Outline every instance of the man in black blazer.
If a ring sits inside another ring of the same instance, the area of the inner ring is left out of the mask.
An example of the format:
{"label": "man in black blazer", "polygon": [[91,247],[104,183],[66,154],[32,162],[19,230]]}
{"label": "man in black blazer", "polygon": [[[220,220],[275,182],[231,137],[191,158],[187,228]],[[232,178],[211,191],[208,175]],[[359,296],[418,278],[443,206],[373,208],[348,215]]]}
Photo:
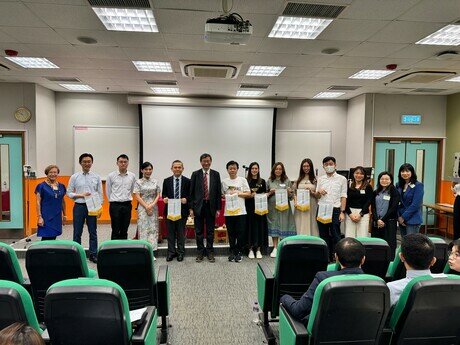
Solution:
{"label": "man in black blazer", "polygon": [[[172,164],[171,169],[174,175],[167,178],[163,181],[162,195],[165,205],[164,210],[164,214],[168,231],[168,251],[166,260],[171,262],[175,256],[179,262],[183,261],[185,253],[185,227],[190,207],[190,179],[182,175],[183,169],[184,169],[183,164],[180,160],[175,160]],[[168,219],[168,199],[181,199],[181,218],[177,220]],[[176,248],[176,239],[177,241],[177,251]]]}
{"label": "man in black blazer", "polygon": [[[203,168],[193,172],[191,178],[191,184],[190,193],[192,213],[194,214],[195,229],[198,254],[196,261],[201,263],[205,254],[210,262],[215,262],[213,246],[214,237],[215,217],[219,214],[221,207],[221,182],[220,175],[217,171],[210,169],[212,158],[210,154],[205,153],[200,156],[200,162]],[[204,226],[206,222],[206,250],[204,246]]]}
{"label": "man in black blazer", "polygon": [[365,247],[358,240],[348,237],[339,241],[335,248],[336,259],[342,268],[337,271],[321,271],[316,274],[314,279],[307,290],[299,300],[295,300],[291,295],[283,295],[280,300],[280,301],[286,309],[293,317],[306,324],[307,325],[312,306],[315,291],[320,283],[327,278],[334,276],[348,274],[363,274],[361,267],[364,263],[365,259]]}

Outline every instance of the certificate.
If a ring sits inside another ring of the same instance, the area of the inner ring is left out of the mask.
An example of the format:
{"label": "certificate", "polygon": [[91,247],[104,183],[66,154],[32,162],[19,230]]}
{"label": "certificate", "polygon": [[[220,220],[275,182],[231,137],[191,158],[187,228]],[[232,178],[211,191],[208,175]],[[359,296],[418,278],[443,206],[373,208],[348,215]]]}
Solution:
{"label": "certificate", "polygon": [[264,215],[268,213],[268,207],[267,196],[264,192],[263,194],[255,194],[254,198],[255,204],[255,214],[262,215]]}
{"label": "certificate", "polygon": [[306,189],[297,189],[296,195],[297,199],[296,209],[297,209],[304,212],[309,210],[310,208],[310,191]]}
{"label": "certificate", "polygon": [[85,196],[85,201],[88,211],[88,215],[91,216],[99,216],[102,212],[102,203],[101,201],[98,193],[93,193],[88,196]]}
{"label": "certificate", "polygon": [[288,199],[288,194],[286,189],[276,189],[275,194],[276,201],[275,208],[280,211],[284,211],[288,209],[289,208]]}
{"label": "certificate", "polygon": [[323,203],[318,205],[318,211],[317,220],[322,223],[324,224],[328,224],[332,222],[333,206],[333,204],[329,203]]}
{"label": "certificate", "polygon": [[241,209],[239,206],[238,197],[237,193],[233,193],[235,194],[226,194],[225,197],[225,214],[231,216],[238,215],[241,213]]}
{"label": "certificate", "polygon": [[167,209],[168,213],[167,218],[168,219],[172,221],[176,221],[180,219],[181,219],[181,199],[168,199]]}

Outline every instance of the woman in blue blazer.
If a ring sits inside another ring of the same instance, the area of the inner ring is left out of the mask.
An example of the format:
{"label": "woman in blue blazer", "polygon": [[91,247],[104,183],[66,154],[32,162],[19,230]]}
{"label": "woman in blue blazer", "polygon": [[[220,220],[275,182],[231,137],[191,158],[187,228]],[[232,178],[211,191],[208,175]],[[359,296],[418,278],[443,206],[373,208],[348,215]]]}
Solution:
{"label": "woman in blue blazer", "polygon": [[410,163],[405,163],[399,168],[398,179],[399,181],[396,186],[400,196],[400,203],[398,209],[398,220],[401,236],[412,233],[418,233],[423,220],[422,219],[422,209],[424,190],[423,184],[417,180],[417,176],[413,167]]}

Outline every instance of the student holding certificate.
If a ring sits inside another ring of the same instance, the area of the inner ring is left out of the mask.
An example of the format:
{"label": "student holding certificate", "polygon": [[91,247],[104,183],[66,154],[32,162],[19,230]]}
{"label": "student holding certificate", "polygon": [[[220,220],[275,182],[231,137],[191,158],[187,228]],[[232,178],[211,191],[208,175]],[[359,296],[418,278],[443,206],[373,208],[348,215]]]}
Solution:
{"label": "student holding certificate", "polygon": [[278,162],[273,165],[267,184],[268,196],[268,208],[269,212],[267,217],[268,223],[268,234],[272,237],[273,243],[273,250],[270,255],[271,257],[275,258],[277,254],[277,247],[279,238],[283,239],[286,237],[296,235],[296,228],[292,212],[289,201],[292,193],[291,182],[287,177],[283,163]]}
{"label": "student holding certificate", "polygon": [[[176,257],[179,262],[183,261],[185,253],[185,228],[186,222],[189,212],[190,179],[182,175],[184,168],[183,164],[179,159],[172,162],[171,170],[173,175],[165,179],[163,182],[162,194],[164,203],[165,203],[164,214],[168,231],[168,251],[166,261],[171,261]],[[177,242],[177,250],[176,247],[176,240]]]}
{"label": "student holding certificate", "polygon": [[[248,257],[252,259],[256,258],[261,260],[262,256],[261,247],[267,248],[268,244],[268,238],[267,217],[268,209],[266,191],[266,181],[260,177],[260,170],[258,162],[252,162],[249,166],[247,180],[252,193],[250,198],[246,199],[247,223],[247,229],[249,248],[249,253]],[[257,210],[256,207],[256,201],[257,203]]]}
{"label": "student holding certificate", "polygon": [[222,193],[225,197],[225,222],[227,229],[229,240],[230,250],[230,254],[228,258],[229,262],[241,262],[242,260],[241,253],[244,240],[246,217],[245,199],[251,196],[250,188],[246,179],[237,175],[239,164],[234,161],[229,161],[226,166],[229,177],[222,180]]}
{"label": "student holding certificate", "polygon": [[[317,209],[317,201],[315,192],[317,183],[314,171],[313,162],[308,158],[302,160],[300,165],[299,176],[294,185],[295,192],[294,197],[294,203],[296,208],[294,214],[295,221],[297,232],[298,234],[307,235],[319,236],[317,223],[315,217]],[[307,199],[305,203],[300,201],[298,195],[300,193],[306,194]]]}

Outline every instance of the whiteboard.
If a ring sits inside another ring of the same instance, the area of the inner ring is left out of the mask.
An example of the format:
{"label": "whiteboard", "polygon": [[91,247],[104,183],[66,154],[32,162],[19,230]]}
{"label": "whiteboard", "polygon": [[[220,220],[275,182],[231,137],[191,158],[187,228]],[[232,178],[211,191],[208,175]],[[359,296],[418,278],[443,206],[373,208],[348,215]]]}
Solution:
{"label": "whiteboard", "polygon": [[116,160],[120,154],[126,154],[129,158],[129,165],[128,170],[133,172],[137,177],[139,173],[139,127],[107,126],[97,126],[73,125],[74,151],[74,172],[81,171],[81,167],[78,161],[79,157],[82,153],[92,153],[94,160],[91,171],[99,174],[104,181],[107,175],[111,172],[117,169]]}
{"label": "whiteboard", "polygon": [[310,158],[313,162],[314,167],[319,173],[319,175],[323,175],[322,162],[323,158],[330,155],[331,151],[331,142],[332,138],[331,131],[285,130],[276,130],[275,149],[275,160],[282,162],[285,166],[287,175],[291,181],[295,181],[298,177],[300,165],[301,161],[305,158]]}

